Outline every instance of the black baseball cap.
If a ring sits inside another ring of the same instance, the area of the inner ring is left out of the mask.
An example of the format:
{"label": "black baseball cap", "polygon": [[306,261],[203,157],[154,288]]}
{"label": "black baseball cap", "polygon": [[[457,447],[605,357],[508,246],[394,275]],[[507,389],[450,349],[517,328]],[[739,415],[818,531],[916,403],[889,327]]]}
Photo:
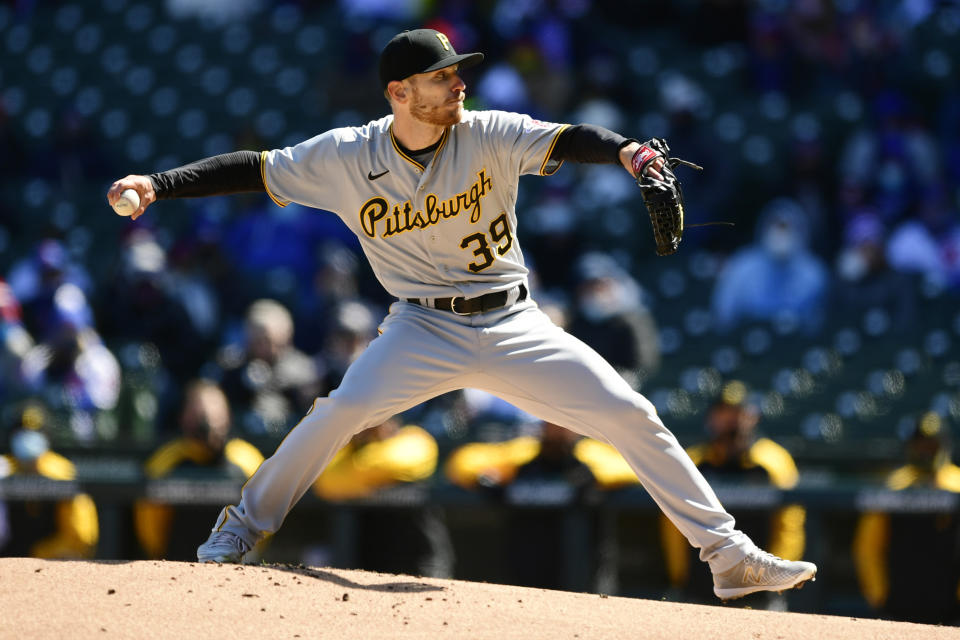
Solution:
{"label": "black baseball cap", "polygon": [[379,65],[379,72],[382,88],[386,87],[392,80],[402,80],[415,74],[429,72],[456,64],[463,68],[477,64],[484,59],[484,55],[480,53],[457,54],[446,35],[433,29],[416,29],[402,32],[391,39],[380,54]]}

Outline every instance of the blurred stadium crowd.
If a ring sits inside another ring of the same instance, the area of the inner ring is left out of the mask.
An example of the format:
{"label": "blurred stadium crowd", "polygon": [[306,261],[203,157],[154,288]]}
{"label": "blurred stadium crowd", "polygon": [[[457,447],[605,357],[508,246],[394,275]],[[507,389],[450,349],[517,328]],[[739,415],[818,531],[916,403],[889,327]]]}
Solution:
{"label": "blurred stadium crowd", "polygon": [[[758,0],[621,3],[606,0],[0,1],[0,432],[4,451],[34,461],[51,448],[88,462],[62,475],[97,469],[97,453],[133,456],[158,478],[185,461],[199,467],[224,456],[242,478],[267,456],[314,400],[335,387],[350,361],[374,337],[389,301],[360,254],[357,243],[333,215],[294,206],[275,208],[265,195],[164,202],[134,223],[113,215],[103,197],[110,182],[128,173],[149,173],[229,150],[282,148],[335,126],[360,124],[385,113],[374,70],[380,48],[398,29],[427,25],[447,33],[458,51],[483,50],[486,61],[466,75],[468,106],[525,112],[545,120],[596,123],[637,138],[664,136],[678,155],[704,165],[706,171],[682,173],[689,222],[726,221],[736,225],[690,229],[675,257],[655,258],[648,220],[633,181],[617,166],[568,166],[550,179],[524,179],[520,184],[519,231],[530,267],[533,295],[558,323],[596,348],[658,407],[667,424],[687,445],[706,437],[707,413],[732,379],[743,385],[742,405],[754,407],[758,428],[793,453],[802,477],[857,472],[874,481],[900,462],[919,425],[936,419],[938,435],[960,420],[960,7],[956,3]],[[386,427],[373,441],[400,437],[405,451],[421,452],[386,475],[407,481],[424,480],[468,443],[515,443],[481,455],[481,467],[468,466],[444,479],[455,484],[493,483],[483,455],[526,464],[538,457],[523,441],[550,428],[489,396],[471,391],[439,398]],[[388,483],[346,461],[316,494],[350,498]],[[171,515],[154,505],[137,506],[137,531],[158,532]],[[169,532],[140,539],[148,555],[163,555]],[[216,456],[181,440],[206,441]],[[590,474],[603,485],[603,463]]]}

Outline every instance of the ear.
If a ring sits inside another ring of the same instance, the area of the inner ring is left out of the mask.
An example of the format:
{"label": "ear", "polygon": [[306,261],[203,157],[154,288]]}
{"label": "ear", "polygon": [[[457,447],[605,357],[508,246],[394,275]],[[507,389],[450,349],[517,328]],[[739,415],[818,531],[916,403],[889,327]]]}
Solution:
{"label": "ear", "polygon": [[407,92],[402,82],[394,80],[388,83],[387,90],[392,99],[400,103],[406,102],[407,96]]}

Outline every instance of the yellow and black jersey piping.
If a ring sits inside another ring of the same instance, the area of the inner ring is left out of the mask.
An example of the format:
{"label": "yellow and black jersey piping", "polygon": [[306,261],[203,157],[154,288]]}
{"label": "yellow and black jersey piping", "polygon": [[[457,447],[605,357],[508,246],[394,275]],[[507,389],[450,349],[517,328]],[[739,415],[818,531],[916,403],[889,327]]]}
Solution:
{"label": "yellow and black jersey piping", "polygon": [[551,156],[562,132],[571,125],[565,124],[556,131],[539,170],[539,175],[544,176],[552,175],[563,165],[563,160],[555,161],[551,164]]}
{"label": "yellow and black jersey piping", "polygon": [[[392,123],[389,128],[390,137],[393,147],[402,158],[416,167],[421,171],[425,170],[425,166],[409,156],[404,152],[394,136]],[[431,159],[436,158],[447,142],[449,135],[449,127],[444,129],[438,145]]]}
{"label": "yellow and black jersey piping", "polygon": [[263,181],[265,191],[274,203],[281,207],[285,207],[288,203],[281,202],[271,191],[265,175],[265,164],[268,151],[261,151],[260,158],[260,167],[261,177]]}

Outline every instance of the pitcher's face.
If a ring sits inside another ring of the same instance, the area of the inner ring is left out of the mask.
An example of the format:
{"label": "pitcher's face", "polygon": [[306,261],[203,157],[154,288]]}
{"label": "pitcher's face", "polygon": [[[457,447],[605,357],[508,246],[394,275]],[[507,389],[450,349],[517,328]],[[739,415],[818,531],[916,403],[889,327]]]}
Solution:
{"label": "pitcher's face", "polygon": [[444,127],[459,123],[462,117],[465,85],[457,72],[459,66],[453,65],[435,71],[412,76],[404,83],[408,83],[411,93],[409,112],[415,119],[425,123]]}

